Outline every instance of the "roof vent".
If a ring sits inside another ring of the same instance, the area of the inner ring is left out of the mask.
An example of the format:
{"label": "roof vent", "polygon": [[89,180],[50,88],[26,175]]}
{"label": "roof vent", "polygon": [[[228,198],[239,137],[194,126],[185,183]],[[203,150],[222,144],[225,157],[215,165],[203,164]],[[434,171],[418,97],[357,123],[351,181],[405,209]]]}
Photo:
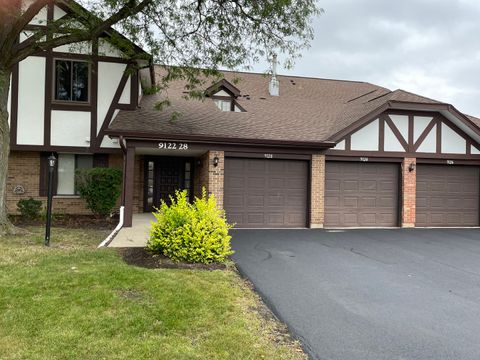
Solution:
{"label": "roof vent", "polygon": [[272,77],[269,84],[269,92],[271,96],[279,96],[279,82],[276,77],[277,73],[276,69],[277,65],[277,55],[275,54],[273,55],[272,64]]}

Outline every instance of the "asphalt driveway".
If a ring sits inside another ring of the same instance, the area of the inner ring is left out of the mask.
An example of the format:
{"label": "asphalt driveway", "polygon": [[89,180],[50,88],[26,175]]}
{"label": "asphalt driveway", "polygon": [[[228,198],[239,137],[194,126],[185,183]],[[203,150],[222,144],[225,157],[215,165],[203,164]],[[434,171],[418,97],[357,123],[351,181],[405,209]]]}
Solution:
{"label": "asphalt driveway", "polygon": [[249,278],[267,303],[301,341],[312,359],[372,360],[379,359],[472,359],[480,360],[480,229],[414,229],[390,230],[352,230],[341,232],[332,232],[321,230],[236,230],[233,234],[234,259],[243,275]]}

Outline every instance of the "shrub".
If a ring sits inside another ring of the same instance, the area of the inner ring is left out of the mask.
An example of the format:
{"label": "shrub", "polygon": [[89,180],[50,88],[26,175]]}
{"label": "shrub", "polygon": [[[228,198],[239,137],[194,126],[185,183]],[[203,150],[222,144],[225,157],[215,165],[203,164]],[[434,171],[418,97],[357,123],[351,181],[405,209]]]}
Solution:
{"label": "shrub", "polygon": [[41,217],[42,207],[42,201],[38,200],[36,200],[30,197],[29,199],[23,199],[19,200],[17,204],[17,208],[20,213],[22,217],[28,220],[35,220],[40,218]]}
{"label": "shrub", "polygon": [[122,177],[122,170],[111,168],[93,168],[91,169],[79,169],[76,173],[76,188],[82,198],[85,199],[88,208],[97,216],[105,217],[111,214],[121,193]]}
{"label": "shrub", "polygon": [[187,201],[187,191],[177,191],[175,198],[171,197],[171,206],[163,202],[154,214],[157,222],[153,222],[147,247],[152,251],[161,253],[175,261],[209,264],[215,262],[224,262],[228,256],[232,254],[230,243],[231,237],[228,233],[232,225],[228,224],[225,218],[224,211],[218,208],[214,195],[207,196],[204,188],[201,198],[196,198],[192,204]]}

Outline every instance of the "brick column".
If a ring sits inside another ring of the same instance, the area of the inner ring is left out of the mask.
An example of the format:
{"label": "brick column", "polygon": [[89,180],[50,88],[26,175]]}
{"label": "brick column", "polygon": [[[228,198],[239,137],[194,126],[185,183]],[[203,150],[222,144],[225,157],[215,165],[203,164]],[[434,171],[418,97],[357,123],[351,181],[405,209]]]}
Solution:
{"label": "brick column", "polygon": [[[214,194],[219,207],[223,209],[224,189],[224,170],[225,160],[223,151],[209,151],[201,157],[201,165],[196,168],[197,172],[194,183],[195,187],[195,196],[200,196],[201,194],[202,187],[206,188],[208,194]],[[214,166],[214,160],[217,156],[218,160],[218,165]]]}
{"label": "brick column", "polygon": [[325,185],[325,155],[314,154],[312,155],[311,168],[310,200],[310,228],[323,228],[324,222],[324,207]]}
{"label": "brick column", "polygon": [[410,166],[412,163],[416,165],[416,158],[404,158],[402,165],[402,221],[401,226],[408,228],[415,227],[416,213],[416,169],[412,171],[409,170]]}

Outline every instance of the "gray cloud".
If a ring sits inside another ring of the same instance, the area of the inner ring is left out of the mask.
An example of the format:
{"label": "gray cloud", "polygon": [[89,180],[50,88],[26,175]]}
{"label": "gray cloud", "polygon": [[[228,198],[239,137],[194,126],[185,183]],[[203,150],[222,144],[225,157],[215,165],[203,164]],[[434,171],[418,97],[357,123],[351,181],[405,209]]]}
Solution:
{"label": "gray cloud", "polygon": [[[314,20],[315,38],[310,49],[306,50],[293,69],[281,71],[288,74],[329,78],[366,81],[393,89],[399,88],[452,104],[460,110],[480,117],[480,0],[408,0],[396,1],[374,0],[322,0],[321,5],[325,10],[325,14]],[[256,65],[255,70],[264,71],[269,65],[265,63]]]}

